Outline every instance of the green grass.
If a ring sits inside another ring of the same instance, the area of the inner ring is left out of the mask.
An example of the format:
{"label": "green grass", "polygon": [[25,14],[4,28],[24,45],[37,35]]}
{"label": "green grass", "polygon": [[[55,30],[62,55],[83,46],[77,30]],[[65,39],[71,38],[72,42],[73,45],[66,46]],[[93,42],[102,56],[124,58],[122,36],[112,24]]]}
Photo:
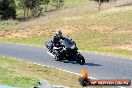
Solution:
{"label": "green grass", "polygon": [[[56,85],[61,85],[68,86],[72,88],[76,88],[79,87],[81,88],[80,83],[79,85],[78,79],[79,77],[75,75],[58,70],[46,67],[41,67],[43,66],[36,65],[22,61],[18,61],[12,58],[11,58],[0,56],[0,84],[11,86],[13,86],[21,88],[27,88],[32,87],[36,85],[37,85],[40,80],[48,80],[48,82]],[[80,70],[81,72],[81,69]]]}
{"label": "green grass", "polygon": [[10,20],[6,21],[4,21],[0,20],[0,30],[9,28],[13,26],[17,25],[17,21]]}
{"label": "green grass", "polygon": [[[43,67],[39,65],[34,65],[34,64],[23,61],[19,61],[14,59],[15,58],[3,57],[5,56],[0,56],[0,83],[1,85],[5,85],[17,87],[22,88],[31,88],[37,85],[40,80],[47,80],[50,84],[59,85],[67,86],[71,88],[84,88],[82,87],[81,87],[78,81],[79,76],[65,72],[51,68],[45,67]],[[99,86],[96,88],[113,88],[111,87],[99,87]],[[81,72],[81,69],[80,70]]]}
{"label": "green grass", "polygon": [[[0,84],[6,85],[20,87],[24,87],[22,88],[26,87],[30,87],[35,85],[36,83],[37,85],[38,79],[31,77],[21,75],[23,76],[20,76],[17,74],[14,73],[18,73],[16,72],[21,70],[18,68],[21,67],[17,65],[19,65],[18,61],[12,60],[6,57],[0,57]],[[20,62],[20,65],[21,65],[22,62]],[[17,66],[18,66],[18,67],[14,67]]]}
{"label": "green grass", "polygon": [[100,11],[102,12],[96,11],[90,12],[87,14],[82,14],[81,16],[82,18],[78,20],[66,20],[68,21],[64,23],[75,24],[81,24],[79,25],[83,24],[82,25],[86,24],[87,25],[96,24],[109,26],[109,25],[113,26],[117,26],[118,28],[118,26],[124,28],[129,28],[131,30],[130,28],[132,27],[131,20],[132,22],[131,14],[132,16],[132,11],[130,8],[129,10],[125,10],[121,11],[123,10],[115,11],[108,11],[110,10],[106,11],[108,10],[104,11]]}
{"label": "green grass", "polygon": [[45,43],[47,39],[45,39],[41,37],[32,37],[30,38],[13,38],[7,39],[9,38],[1,39],[0,40],[0,41],[7,42],[14,42],[28,44],[34,44],[39,46],[43,46],[44,45],[44,41]]}
{"label": "green grass", "polygon": [[1,80],[0,83],[6,85],[14,86],[19,87],[24,87],[22,88],[27,87],[31,87],[35,85],[35,83],[36,85],[38,81],[36,79],[28,77],[11,77],[13,76],[9,77],[4,76],[4,78],[2,77],[0,77]]}
{"label": "green grass", "polygon": [[115,47],[113,48],[109,46],[113,46],[126,44],[129,44],[132,40],[132,35],[128,34],[113,34],[105,33],[101,33],[94,31],[83,30],[76,32],[72,34],[71,33],[72,38],[76,41],[79,48],[79,49],[84,50],[96,52],[98,52],[112,54],[123,56],[123,55],[126,56],[132,57],[132,51],[130,50],[125,49],[121,49],[117,47],[115,49]]}
{"label": "green grass", "polygon": [[65,8],[69,7],[67,8],[72,7],[79,6],[88,4],[89,2],[89,0],[65,0],[64,8]]}

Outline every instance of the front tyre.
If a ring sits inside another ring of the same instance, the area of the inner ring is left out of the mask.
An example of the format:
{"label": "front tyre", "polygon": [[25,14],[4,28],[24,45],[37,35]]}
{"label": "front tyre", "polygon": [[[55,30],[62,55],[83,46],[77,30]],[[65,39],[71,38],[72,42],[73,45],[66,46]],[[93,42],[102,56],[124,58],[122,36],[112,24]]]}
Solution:
{"label": "front tyre", "polygon": [[61,61],[63,57],[62,57],[58,51],[55,51],[55,59],[54,57],[55,61]]}
{"label": "front tyre", "polygon": [[79,54],[77,59],[76,57],[76,62],[80,64],[80,65],[84,65],[85,64],[85,60],[83,56],[80,54]]}
{"label": "front tyre", "polygon": [[62,57],[60,56],[55,56],[54,60],[57,61],[61,61],[62,59]]}

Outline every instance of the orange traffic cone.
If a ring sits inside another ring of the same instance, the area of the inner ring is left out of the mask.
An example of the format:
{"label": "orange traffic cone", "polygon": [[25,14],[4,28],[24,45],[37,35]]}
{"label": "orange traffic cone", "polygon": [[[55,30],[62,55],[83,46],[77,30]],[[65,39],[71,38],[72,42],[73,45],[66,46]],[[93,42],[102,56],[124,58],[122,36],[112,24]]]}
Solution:
{"label": "orange traffic cone", "polygon": [[85,72],[84,67],[82,67],[82,77],[88,78],[88,71]]}

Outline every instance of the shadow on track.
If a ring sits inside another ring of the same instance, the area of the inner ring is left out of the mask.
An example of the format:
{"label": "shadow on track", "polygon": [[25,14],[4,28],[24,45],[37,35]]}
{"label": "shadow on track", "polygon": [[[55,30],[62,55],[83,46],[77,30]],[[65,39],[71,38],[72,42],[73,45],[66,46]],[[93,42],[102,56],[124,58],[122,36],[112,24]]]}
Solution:
{"label": "shadow on track", "polygon": [[[92,63],[86,63],[83,65],[92,66],[101,66],[103,65]],[[78,63],[74,61],[70,61],[64,60],[62,62],[66,63],[77,64],[78,64]]]}
{"label": "shadow on track", "polygon": [[103,65],[92,63],[86,63],[83,65],[94,66],[101,66]]}

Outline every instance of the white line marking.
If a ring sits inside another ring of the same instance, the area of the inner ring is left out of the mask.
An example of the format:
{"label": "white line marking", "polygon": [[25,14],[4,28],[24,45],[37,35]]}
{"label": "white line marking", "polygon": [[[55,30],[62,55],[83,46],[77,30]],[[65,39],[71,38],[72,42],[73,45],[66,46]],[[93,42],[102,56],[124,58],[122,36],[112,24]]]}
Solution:
{"label": "white line marking", "polygon": [[127,88],[125,87],[119,86],[121,87],[119,88]]}
{"label": "white line marking", "polygon": [[[45,65],[39,64],[38,64],[34,62],[33,64],[39,65],[45,67],[47,67],[55,69],[69,73],[74,74],[80,76],[81,76],[81,74],[73,72],[66,70],[54,67]],[[93,77],[88,77],[91,79],[96,79]],[[31,63],[30,61],[29,63]]]}
{"label": "white line marking", "polygon": [[[44,65],[34,62],[33,63],[29,61],[26,62],[28,63],[38,65],[44,67],[52,68],[55,69],[69,73],[74,74],[80,76],[81,76],[81,74],[73,72],[63,69],[61,69],[59,68],[46,65]],[[23,61],[25,60],[15,58],[15,60]],[[88,77],[91,79],[96,79],[93,77]],[[122,87],[120,88],[124,88],[126,87]]]}
{"label": "white line marking", "polygon": [[[28,63],[41,66],[44,67],[52,68],[55,69],[66,72],[72,74],[76,75],[81,76],[81,74],[73,72],[66,70],[65,70],[58,68],[46,65],[43,65],[35,62],[33,63],[29,61],[26,62]],[[22,61],[23,62],[25,60],[14,58],[16,60]],[[88,77],[91,79],[96,79],[93,77]],[[127,87],[118,86],[121,88],[125,88]]]}
{"label": "white line marking", "polygon": [[[62,71],[72,74],[80,76],[83,76],[81,74],[73,72],[67,70],[59,69],[61,68],[52,67],[47,65],[37,64],[36,62],[34,63],[33,64],[45,67],[56,69]],[[96,79],[93,77],[88,77],[88,78],[92,79]],[[118,86],[121,88],[125,88],[126,87]],[[32,65],[32,62],[28,62],[31,63]]]}

